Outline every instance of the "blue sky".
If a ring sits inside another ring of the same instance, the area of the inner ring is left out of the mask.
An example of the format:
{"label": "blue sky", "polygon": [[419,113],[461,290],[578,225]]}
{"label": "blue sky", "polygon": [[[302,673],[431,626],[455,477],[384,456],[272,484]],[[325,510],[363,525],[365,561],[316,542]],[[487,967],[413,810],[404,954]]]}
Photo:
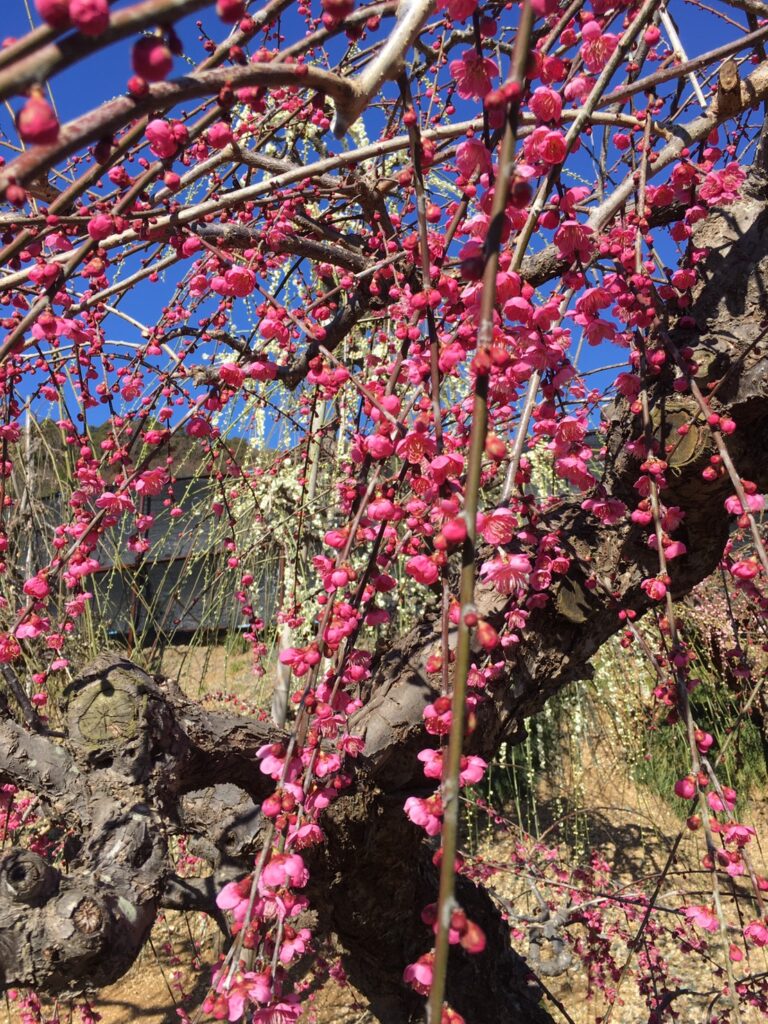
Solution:
{"label": "blue sky", "polygon": [[[64,122],[122,92],[131,73],[130,60],[131,39],[126,39],[92,55],[85,61],[55,77],[51,84],[60,119]],[[688,55],[692,56],[725,42],[739,34],[739,29],[723,22],[687,3],[676,2],[671,7]],[[171,294],[171,287],[181,276],[185,268],[183,264],[169,272],[168,278],[155,285],[142,285],[120,302],[120,308],[145,323],[156,323],[162,306]],[[203,58],[204,53],[196,23],[199,19],[211,27],[213,39],[221,38],[221,25],[213,10],[195,13],[177,24],[177,30],[192,64]],[[3,36],[20,36],[29,29],[29,20],[25,0],[3,0]],[[616,363],[622,356],[616,349],[608,352],[586,349],[580,367],[590,371],[605,363]],[[114,336],[139,341],[139,334],[123,321],[113,317],[107,328],[120,332]],[[569,164],[569,168],[589,180],[591,167],[585,151],[583,157]],[[7,112],[0,113],[0,128],[16,141]],[[614,370],[606,377],[597,375],[589,379],[590,386],[599,386],[616,375]],[[740,22],[744,20],[740,12],[722,6],[728,16]],[[468,113],[457,100],[456,118],[462,120]],[[183,59],[177,59],[173,74],[181,74],[185,65]],[[671,262],[675,251],[662,249],[662,257]],[[285,18],[286,35],[291,36],[291,14]],[[577,184],[577,178],[565,174],[564,180],[567,185]],[[699,111],[696,102],[689,109],[689,117]],[[131,5],[127,0],[114,6],[119,8]],[[340,144],[328,139],[331,149]],[[691,93],[690,85],[686,85],[684,96]],[[15,100],[14,106],[17,110],[21,100]],[[371,127],[378,127],[373,119]],[[303,34],[303,22],[299,31]]]}

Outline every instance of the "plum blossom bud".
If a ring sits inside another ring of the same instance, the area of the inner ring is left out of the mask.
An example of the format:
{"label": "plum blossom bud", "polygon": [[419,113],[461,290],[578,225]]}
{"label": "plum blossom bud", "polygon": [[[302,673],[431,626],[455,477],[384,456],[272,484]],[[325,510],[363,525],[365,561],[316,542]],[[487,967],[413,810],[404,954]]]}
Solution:
{"label": "plum blossom bud", "polygon": [[114,226],[113,218],[105,214],[100,214],[90,219],[87,228],[89,236],[95,241],[101,241],[109,236],[113,232]]}
{"label": "plum blossom bud", "polygon": [[208,130],[207,137],[209,144],[216,149],[223,149],[234,141],[234,136],[230,125],[222,121],[215,124]]}
{"label": "plum blossom bud", "polygon": [[244,0],[217,0],[216,8],[216,12],[220,19],[225,23],[232,24],[240,20],[245,15],[246,11]]}
{"label": "plum blossom bud", "polygon": [[675,794],[682,799],[688,800],[692,799],[696,794],[696,782],[693,775],[689,775],[675,782],[674,790]]}
{"label": "plum blossom bud", "polygon": [[751,580],[758,574],[759,568],[754,560],[735,561],[730,568],[731,573],[736,579],[743,580]]}
{"label": "plum blossom bud", "polygon": [[256,380],[262,381],[266,381],[275,379],[277,375],[277,365],[269,360],[261,359],[247,365],[246,371],[249,377]]}
{"label": "plum blossom bud", "polygon": [[476,954],[481,952],[485,949],[486,943],[485,935],[481,928],[474,922],[467,920],[466,924],[462,932],[459,940],[460,944],[467,952]]}
{"label": "plum blossom bud", "polygon": [[222,381],[231,387],[236,388],[241,387],[245,377],[245,371],[235,363],[225,362],[219,368],[219,376]]}
{"label": "plum blossom bud", "polygon": [[185,428],[185,432],[188,436],[198,438],[209,436],[212,431],[211,424],[202,417],[196,416],[190,419]]}
{"label": "plum blossom bud", "polygon": [[165,41],[156,36],[144,37],[137,41],[132,52],[132,64],[136,74],[148,82],[157,82],[164,81],[171,72],[173,64],[173,58],[169,48]]}
{"label": "plum blossom bud", "polygon": [[476,630],[476,637],[481,646],[487,651],[493,650],[499,644],[499,637],[497,632],[493,626],[485,620],[480,620],[477,625]]}
{"label": "plum blossom bud", "polygon": [[502,460],[506,455],[507,450],[505,442],[497,435],[493,433],[489,433],[485,443],[485,452],[491,458],[497,461]]}
{"label": "plum blossom bud", "polygon": [[275,817],[282,811],[282,804],[279,795],[275,793],[265,798],[261,806],[261,813],[265,816],[270,818]]}
{"label": "plum blossom bud", "polygon": [[149,83],[142,77],[134,75],[129,78],[127,85],[127,90],[130,96],[137,100],[149,94]]}
{"label": "plum blossom bud", "polygon": [[225,272],[224,277],[228,287],[229,292],[233,295],[239,297],[244,297],[250,294],[253,290],[255,286],[255,275],[253,271],[248,268],[240,266],[234,266]]}
{"label": "plum blossom bud", "polygon": [[42,600],[50,594],[50,587],[44,578],[40,576],[34,576],[26,581],[23,586],[23,592],[28,596],[32,597],[36,600]]}
{"label": "plum blossom bud", "polygon": [[647,594],[651,600],[658,601],[662,600],[665,596],[667,592],[667,585],[663,580],[656,578],[642,580],[641,587]]}
{"label": "plum blossom bud", "polygon": [[109,27],[109,10],[107,0],[69,0],[69,12],[73,24],[84,36],[95,37],[100,35]]}
{"label": "plum blossom bud", "polygon": [[425,555],[418,555],[409,559],[406,564],[405,569],[406,573],[418,582],[426,585],[430,585],[438,580],[439,570],[434,561]]}
{"label": "plum blossom bud", "polygon": [[154,119],[147,124],[145,135],[149,143],[150,151],[156,156],[162,159],[166,159],[175,155],[178,149],[178,144],[174,135],[172,127],[168,122],[162,119]]}
{"label": "plum blossom bud", "polygon": [[712,735],[697,728],[694,733],[697,746],[701,753],[707,753],[714,743],[714,739]]}
{"label": "plum blossom bud", "polygon": [[466,536],[467,531],[465,519],[458,517],[447,521],[443,526],[442,532],[449,544],[457,544],[463,542]]}
{"label": "plum blossom bud", "polygon": [[31,95],[17,117],[17,129],[22,140],[29,145],[52,145],[57,141],[59,134],[59,123],[53,110],[39,91],[33,91]]}
{"label": "plum blossom bud", "polygon": [[68,0],[35,0],[35,6],[41,18],[51,27],[55,29],[63,29],[68,27],[70,23],[70,17],[69,4]]}

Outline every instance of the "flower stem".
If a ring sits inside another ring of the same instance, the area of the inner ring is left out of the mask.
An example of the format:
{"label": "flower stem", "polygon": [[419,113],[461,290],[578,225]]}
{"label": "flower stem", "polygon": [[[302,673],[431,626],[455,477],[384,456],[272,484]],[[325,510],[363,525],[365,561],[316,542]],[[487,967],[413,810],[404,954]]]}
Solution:
{"label": "flower stem", "polygon": [[502,143],[487,243],[478,333],[478,357],[464,503],[466,534],[463,544],[460,590],[461,615],[459,625],[452,702],[451,729],[442,782],[443,821],[436,943],[427,1019],[432,1024],[440,1024],[447,972],[450,920],[455,907],[455,860],[457,848],[459,817],[459,777],[463,745],[467,683],[471,653],[471,629],[466,618],[474,606],[476,546],[476,523],[482,463],[487,433],[488,376],[482,361],[492,341],[501,230],[514,168],[518,118],[533,23],[531,3],[527,0],[522,7],[509,82],[515,87],[508,109],[507,121]]}

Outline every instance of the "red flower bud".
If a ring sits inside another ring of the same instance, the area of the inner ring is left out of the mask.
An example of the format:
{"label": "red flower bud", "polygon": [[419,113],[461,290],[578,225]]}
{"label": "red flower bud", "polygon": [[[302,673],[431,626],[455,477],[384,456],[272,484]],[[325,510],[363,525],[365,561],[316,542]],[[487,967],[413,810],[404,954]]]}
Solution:
{"label": "red flower bud", "polygon": [[17,117],[17,129],[22,140],[26,143],[32,145],[52,145],[57,141],[59,133],[59,123],[51,107],[39,92],[33,92],[20,112]]}
{"label": "red flower bud", "polygon": [[491,651],[499,644],[499,637],[497,632],[491,624],[484,620],[480,620],[477,625],[476,630],[476,634],[479,644],[487,651]]}
{"label": "red flower bud", "polygon": [[163,40],[157,37],[143,37],[135,43],[132,53],[132,64],[136,74],[149,82],[159,82],[165,80],[169,75],[173,65],[173,58],[169,48]]}
{"label": "red flower bud", "polygon": [[498,461],[506,457],[507,449],[505,442],[495,434],[489,432],[485,444],[485,452],[491,458]]}
{"label": "red flower bud", "polygon": [[148,94],[149,88],[148,82],[140,76],[134,75],[128,80],[127,87],[129,93],[133,98],[138,99]]}
{"label": "red flower bud", "polygon": [[73,25],[84,35],[94,37],[101,35],[109,27],[109,10],[107,0],[70,0],[69,11]]}
{"label": "red flower bud", "polygon": [[695,776],[689,775],[675,782],[674,790],[675,794],[680,798],[688,800],[693,798],[696,794]]}
{"label": "red flower bud", "polygon": [[51,27],[55,29],[63,29],[68,27],[70,23],[70,19],[69,4],[68,0],[35,0],[35,6],[41,18]]}
{"label": "red flower bud", "polygon": [[245,16],[246,13],[244,0],[217,0],[216,11],[220,19],[226,23],[235,23]]}

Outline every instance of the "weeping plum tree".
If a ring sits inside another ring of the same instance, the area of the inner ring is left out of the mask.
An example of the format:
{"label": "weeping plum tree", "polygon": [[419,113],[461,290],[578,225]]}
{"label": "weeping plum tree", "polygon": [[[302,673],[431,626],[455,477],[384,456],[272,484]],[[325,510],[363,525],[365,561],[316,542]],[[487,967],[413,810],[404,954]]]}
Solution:
{"label": "weeping plum tree", "polygon": [[[232,938],[204,1005],[216,1018],[295,1021],[316,951],[333,935],[350,977],[382,1021],[550,1021],[539,978],[555,972],[543,942],[567,965],[568,913],[531,919],[529,964],[509,944],[516,907],[500,904],[467,870],[459,848],[459,798],[554,693],[590,673],[590,659],[612,636],[642,651],[669,736],[685,745],[691,769],[674,787],[702,841],[699,902],[678,907],[680,936],[718,965],[717,1019],[740,1020],[740,1001],[766,1002],[752,956],[768,942],[762,880],[750,856],[753,831],[734,817],[735,795],[718,777],[717,746],[690,709],[697,667],[675,604],[715,573],[762,629],[768,563],[759,525],[768,475],[766,128],[768,7],[758,0],[719,0],[710,6],[598,0],[312,2],[223,0],[34,0],[40,24],[24,26],[22,3],[0,54],[0,94],[16,113],[4,126],[0,373],[2,458],[1,759],[5,821],[0,877],[0,976],[4,987],[74,995],[118,979],[135,960],[163,908],[207,911]],[[287,684],[289,715],[244,714],[199,703],[118,653],[89,660],[86,624],[94,620],[109,541],[120,532],[124,563],[152,552],[151,497],[180,524],[194,514],[208,522],[259,673]],[[66,484],[57,485],[56,519],[23,544],[36,484],[29,435],[44,419],[55,421]],[[180,439],[198,447],[214,497],[194,512],[173,503]],[[258,551],[296,540],[274,613],[260,606]],[[175,834],[194,835],[210,871],[182,878],[168,848]],[[750,709],[759,695],[760,678],[735,622],[731,651]],[[651,1020],[662,1020],[678,996],[657,973],[646,987]],[[532,485],[531,451],[545,452],[555,484],[547,494]],[[284,477],[293,505],[277,520],[262,496]],[[258,421],[259,458],[235,457],[232,443]],[[653,927],[657,889],[642,905],[634,945]],[[32,811],[39,824],[30,845],[22,825]]]}

